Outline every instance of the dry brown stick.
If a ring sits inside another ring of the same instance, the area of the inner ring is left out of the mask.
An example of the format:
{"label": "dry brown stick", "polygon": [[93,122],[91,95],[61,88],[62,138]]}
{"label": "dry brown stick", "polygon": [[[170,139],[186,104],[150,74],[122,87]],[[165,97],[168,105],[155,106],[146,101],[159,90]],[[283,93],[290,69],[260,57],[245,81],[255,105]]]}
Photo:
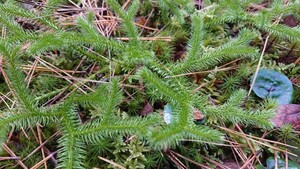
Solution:
{"label": "dry brown stick", "polygon": [[275,141],[262,138],[251,135],[243,134],[240,133],[226,128],[220,126],[216,126],[221,129],[229,132],[234,134],[241,135],[245,137],[247,137],[260,140],[272,143],[277,144],[288,147],[296,149],[299,147],[289,145],[287,144]]}
{"label": "dry brown stick", "polygon": [[[79,82],[86,83],[86,82],[101,83],[108,83],[104,81],[94,80],[89,79],[74,77],[62,76],[54,75],[50,75],[48,76],[55,77],[65,79],[73,80]],[[82,86],[82,84],[79,85]]]}
{"label": "dry brown stick", "polygon": [[[274,146],[269,145],[260,141],[258,141],[252,138],[255,138],[259,140],[260,139],[254,136],[249,135],[236,132],[226,128],[219,126],[220,129],[224,130],[233,134],[239,135],[240,136],[246,139],[250,139],[252,141],[260,144],[273,149],[281,152],[285,152],[285,150],[280,149]],[[291,146],[283,143],[277,142],[275,143],[280,143],[278,144],[286,146],[289,147],[296,148],[298,147]],[[292,155],[297,157],[299,155],[293,154],[295,153],[288,152],[288,154]],[[275,142],[275,141],[263,139],[262,140],[270,142]]]}
{"label": "dry brown stick", "polygon": [[6,97],[4,98],[8,100],[12,103],[15,101],[9,98],[9,97],[11,94],[11,92],[9,92],[5,94],[0,92],[0,94],[4,97]]}
{"label": "dry brown stick", "polygon": [[232,61],[226,63],[220,66],[219,67],[219,68],[223,68],[229,65],[239,61],[243,59],[244,58],[240,58],[236,59]]}
{"label": "dry brown stick", "polygon": [[[249,97],[250,95],[252,90],[254,86],[258,73],[258,72],[260,69],[261,64],[263,59],[264,53],[266,52],[267,46],[268,41],[272,33],[269,33],[265,40],[263,48],[260,56],[256,70],[253,76],[253,80],[250,87],[248,94]],[[282,16],[282,13],[281,15],[273,24],[277,25],[279,22]]]}
{"label": "dry brown stick", "polygon": [[[76,86],[72,91],[67,94],[62,98],[60,99],[58,103],[64,100],[77,90]],[[79,85],[79,87],[80,87],[80,86]]]}
{"label": "dry brown stick", "polygon": [[300,63],[300,55],[298,58],[294,63],[295,64],[296,64]]}
{"label": "dry brown stick", "polygon": [[59,131],[58,131],[52,135],[46,140],[36,148],[29,154],[24,158],[21,160],[23,161],[27,160],[29,157],[35,153],[43,146],[52,138],[58,134],[59,134]]}
{"label": "dry brown stick", "polygon": [[136,68],[132,68],[130,71],[124,78],[121,82],[120,84],[123,84],[133,72],[135,69]]}
{"label": "dry brown stick", "polygon": [[187,169],[187,167],[177,158],[176,157],[176,156],[169,151],[168,150],[167,155],[172,162],[176,164],[175,165],[178,167],[176,168],[183,169]]}
{"label": "dry brown stick", "polygon": [[[40,125],[38,124],[36,124],[38,134],[39,142],[40,146],[43,142],[42,139],[42,133],[40,129]],[[41,150],[43,161],[45,159],[45,155],[44,148],[42,145]],[[47,169],[47,163],[48,162],[44,161],[44,168]]]}
{"label": "dry brown stick", "polygon": [[210,162],[219,167],[223,169],[231,169],[226,166],[223,166],[223,165],[217,162],[206,157],[202,155],[201,154],[201,158],[202,158]]}
{"label": "dry brown stick", "polygon": [[79,68],[83,63],[86,58],[85,56],[84,56],[79,63],[72,74],[71,72],[71,75],[74,75],[74,72],[78,70]]}
{"label": "dry brown stick", "polygon": [[210,169],[210,167],[204,165],[196,162],[186,157],[185,157],[182,155],[178,153],[171,150],[168,151],[170,151],[177,156],[181,158],[190,162],[190,163],[194,163],[193,164],[206,169]]}
{"label": "dry brown stick", "polygon": [[26,166],[14,153],[6,144],[3,144],[3,149],[13,157],[18,158],[17,160],[16,158],[17,164],[18,164],[24,169],[28,169],[28,167],[26,167]]}
{"label": "dry brown stick", "polygon": [[[52,156],[50,159],[50,162],[52,162],[54,166],[57,166],[57,162],[56,157]],[[51,154],[52,152],[48,149],[45,147],[44,146],[45,150],[45,153],[47,156]]]}
{"label": "dry brown stick", "polygon": [[[239,159],[238,161],[236,154],[238,155],[240,159],[244,162],[246,161],[247,157],[241,148],[231,147],[233,148],[231,148],[235,159],[238,166],[240,167],[239,163]],[[238,144],[236,140],[234,140],[234,144]],[[225,125],[222,121],[222,125],[225,126]],[[230,142],[230,144],[233,144],[233,143]],[[227,135],[226,137],[228,137]]]}
{"label": "dry brown stick", "polygon": [[[172,37],[139,37],[138,40],[147,41],[165,41],[170,42],[172,41]],[[115,37],[114,39],[118,40],[122,40],[127,41],[131,40],[131,38],[123,37]]]}
{"label": "dry brown stick", "polygon": [[108,163],[113,165],[115,167],[122,169],[127,169],[125,167],[121,166],[121,165],[116,163],[112,161],[107,159],[100,156],[98,156],[99,159],[104,161]]}
{"label": "dry brown stick", "polygon": [[[61,96],[67,91],[68,91],[71,86],[72,86],[74,82],[72,83],[66,88],[58,94],[51,99],[47,101],[47,102],[42,105],[43,106],[49,105],[47,106],[51,105]],[[77,87],[80,87],[76,85],[75,88],[78,89]]]}
{"label": "dry brown stick", "polygon": [[[246,141],[249,147],[253,154],[256,154],[256,152],[253,146],[249,140],[247,138]],[[240,128],[238,124],[235,125],[236,127],[239,131],[239,132],[244,134],[244,133],[241,128]],[[260,164],[261,164],[261,163],[258,157],[256,155],[256,157]]]}
{"label": "dry brown stick", "polygon": [[[146,29],[154,31],[159,31],[159,29],[150,27],[143,25],[142,25],[138,23],[134,22],[135,25],[140,27]],[[112,19],[113,19],[117,22],[122,20],[122,19],[115,16],[103,16],[104,20],[105,18]],[[103,21],[107,21],[107,22],[109,21],[105,20]],[[71,24],[70,22],[69,24]]]}
{"label": "dry brown stick", "polygon": [[288,157],[288,152],[287,154],[288,150],[286,148],[285,155],[285,169],[288,169],[288,160],[289,162]]}
{"label": "dry brown stick", "polygon": [[29,169],[38,169],[40,166],[44,164],[44,162],[45,162],[55,155],[57,152],[54,152],[52,153],[42,160],[36,164],[32,167]]}
{"label": "dry brown stick", "polygon": [[27,88],[29,86],[32,79],[34,73],[36,69],[38,62],[36,59],[33,64],[30,68],[27,76],[25,79],[26,82],[27,80]]}
{"label": "dry brown stick", "polygon": [[10,109],[10,107],[8,103],[7,103],[5,98],[2,97],[4,96],[0,91],[0,94],[3,96],[0,96],[1,99],[6,106]]}
{"label": "dry brown stick", "polygon": [[[86,71],[76,71],[72,70],[58,69],[54,69],[55,70],[58,72],[62,72],[60,73],[65,72],[75,74],[79,74],[86,73]],[[38,72],[53,72],[53,69],[50,69],[46,67],[38,66],[36,66],[35,71]],[[29,65],[21,65],[21,68],[24,70],[30,70],[31,68],[31,66]]]}
{"label": "dry brown stick", "polygon": [[145,28],[144,26],[146,26],[149,21],[149,20],[151,16],[154,11],[154,8],[152,8],[152,9],[148,15],[148,16],[144,24],[143,25],[142,29],[140,33],[141,34],[142,34]]}
{"label": "dry brown stick", "polygon": [[[47,67],[49,67],[51,69],[57,74],[61,76],[62,76],[61,73],[57,72],[55,69],[58,69],[58,68],[51,64],[41,59],[38,59],[40,63]],[[85,94],[87,93],[83,90],[84,89],[79,88],[78,88],[79,90]],[[71,75],[65,72],[63,72],[64,74],[70,77],[72,77]],[[64,79],[66,80],[71,84],[73,84],[73,82],[68,79]],[[89,89],[90,89],[87,85],[86,87]],[[77,86],[75,83],[74,85],[77,87]],[[56,68],[54,69],[52,68]]]}
{"label": "dry brown stick", "polygon": [[17,160],[21,158],[17,157],[0,157],[0,161],[9,160]]}
{"label": "dry brown stick", "polygon": [[[241,169],[245,169],[257,156],[261,151],[257,152],[256,151],[254,155],[253,153],[253,155],[250,159],[245,162],[247,163],[243,163],[245,164],[241,167],[239,168]],[[252,166],[251,165],[251,167],[252,167]]]}
{"label": "dry brown stick", "polygon": [[[201,143],[210,144],[218,146],[231,147],[244,147],[246,146],[233,145],[223,144],[219,143],[209,142],[199,140],[185,139],[180,139],[180,141],[193,142],[197,142]],[[227,140],[229,143],[231,142]]]}

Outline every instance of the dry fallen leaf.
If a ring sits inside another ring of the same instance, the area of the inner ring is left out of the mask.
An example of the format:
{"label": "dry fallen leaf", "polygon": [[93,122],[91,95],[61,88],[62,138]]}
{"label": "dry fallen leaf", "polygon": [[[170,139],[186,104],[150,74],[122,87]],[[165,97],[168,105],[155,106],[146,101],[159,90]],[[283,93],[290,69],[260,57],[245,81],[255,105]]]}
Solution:
{"label": "dry fallen leaf", "polygon": [[149,102],[145,102],[147,103],[145,104],[143,109],[141,110],[140,115],[141,115],[145,116],[154,111],[154,110],[150,103]]}
{"label": "dry fallen leaf", "polygon": [[283,18],[283,23],[288,26],[291,27],[296,27],[298,24],[298,22],[296,18],[292,15],[289,15]]}
{"label": "dry fallen leaf", "polygon": [[271,120],[276,127],[280,127],[285,124],[290,124],[297,128],[300,123],[300,105],[296,104],[285,104],[279,106],[276,114]]}
{"label": "dry fallen leaf", "polygon": [[194,120],[197,120],[195,121],[200,120],[201,120],[205,117],[204,116],[198,109],[194,109],[193,113],[194,115]]}

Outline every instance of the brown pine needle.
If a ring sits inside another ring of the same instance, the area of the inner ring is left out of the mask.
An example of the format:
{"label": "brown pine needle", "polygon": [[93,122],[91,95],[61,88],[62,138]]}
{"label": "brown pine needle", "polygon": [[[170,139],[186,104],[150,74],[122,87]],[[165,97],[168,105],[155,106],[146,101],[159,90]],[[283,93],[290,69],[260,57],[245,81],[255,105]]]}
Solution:
{"label": "brown pine needle", "polygon": [[122,169],[126,169],[126,168],[112,161],[107,159],[100,156],[98,156],[98,158],[106,162],[111,164],[115,167]]}
{"label": "brown pine needle", "polygon": [[17,158],[16,161],[17,161],[17,165],[19,165],[24,169],[28,169],[28,167],[26,167],[26,165],[18,158],[20,157],[17,157],[11,149],[5,144],[3,144],[3,148],[6,152],[12,156],[12,157]]}
{"label": "brown pine needle", "polygon": [[32,167],[29,169],[37,169],[42,165],[48,160],[56,154],[56,152],[54,152],[52,153],[42,160],[36,164]]}
{"label": "brown pine needle", "polygon": [[[149,41],[165,41],[169,42],[172,41],[172,37],[142,37],[138,38],[138,40]],[[117,37],[115,38],[114,39],[127,41],[132,39],[125,37]]]}
{"label": "brown pine needle", "polygon": [[17,157],[0,157],[0,161],[9,160],[19,160],[21,158]]}
{"label": "brown pine needle", "polygon": [[205,169],[209,169],[211,168],[207,166],[196,162],[186,157],[185,157],[182,155],[171,150],[168,150],[171,152],[175,155],[185,160],[189,161],[189,162],[194,164],[195,165],[196,165]]}
{"label": "brown pine needle", "polygon": [[[71,70],[57,69],[50,69],[46,67],[38,66],[36,66],[35,71],[38,72],[53,72],[53,70],[56,70],[54,71],[62,73],[64,72],[74,74],[82,74],[87,72],[85,71],[77,71]],[[21,65],[22,69],[25,70],[31,70],[32,68],[32,66],[30,65]]]}
{"label": "brown pine needle", "polygon": [[[219,128],[224,130],[230,133],[235,134],[244,138],[265,146],[281,152],[285,152],[285,150],[280,149],[274,146],[267,144],[263,142],[262,141],[263,141],[279,144],[284,146],[293,148],[297,149],[299,147],[296,147],[282,143],[270,140],[264,139],[249,135],[240,133],[238,132],[233,131],[229,129],[222,127],[219,126]],[[290,152],[287,152],[289,154],[297,157],[299,156],[295,154]],[[252,138],[256,138],[257,139],[261,141],[259,141],[258,141]]]}
{"label": "brown pine needle", "polygon": [[[42,134],[39,124],[36,124],[38,134],[39,144],[41,145],[43,143],[42,138]],[[42,158],[45,159],[45,154],[43,145],[41,148]],[[45,160],[44,163],[44,168],[47,169],[47,164]]]}

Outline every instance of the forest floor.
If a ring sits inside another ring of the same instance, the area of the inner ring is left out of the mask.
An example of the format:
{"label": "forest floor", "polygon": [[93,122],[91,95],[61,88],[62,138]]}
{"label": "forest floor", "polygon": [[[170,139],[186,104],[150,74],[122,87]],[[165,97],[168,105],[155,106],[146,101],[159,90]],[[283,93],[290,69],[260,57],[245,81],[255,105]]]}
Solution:
{"label": "forest floor", "polygon": [[[140,168],[216,168],[221,169],[250,168],[300,168],[300,5],[298,1],[240,1],[180,0],[144,1],[125,0],[109,0],[109,5],[104,1],[98,0],[38,1],[22,0],[18,1],[0,0],[1,53],[0,102],[1,109],[0,120],[0,127],[4,126],[7,112],[25,113],[29,111],[39,110],[56,111],[56,107],[72,102],[75,122],[70,124],[63,120],[65,116],[56,116],[52,119],[29,119],[17,116],[23,122],[14,121],[7,123],[11,127],[5,136],[2,153],[0,150],[0,169],[11,168],[54,168],[59,165],[63,168]],[[102,133],[81,135],[77,140],[76,134],[96,130],[99,121],[105,121],[107,115],[111,120],[102,125],[113,125]],[[136,126],[131,128],[116,129],[123,119],[125,124]],[[166,133],[175,133],[166,138],[159,134],[160,130]],[[199,129],[199,133],[191,129],[191,133],[184,133],[191,126]],[[78,160],[75,152],[73,159],[68,159],[73,150],[79,152]],[[160,122],[150,123],[152,116],[157,116]],[[29,91],[28,98],[22,96],[22,90]],[[76,138],[71,142],[66,142],[73,133]],[[185,129],[181,133],[176,131],[181,127]],[[141,122],[130,122],[131,117],[136,120]],[[192,122],[184,122],[184,117]]]}

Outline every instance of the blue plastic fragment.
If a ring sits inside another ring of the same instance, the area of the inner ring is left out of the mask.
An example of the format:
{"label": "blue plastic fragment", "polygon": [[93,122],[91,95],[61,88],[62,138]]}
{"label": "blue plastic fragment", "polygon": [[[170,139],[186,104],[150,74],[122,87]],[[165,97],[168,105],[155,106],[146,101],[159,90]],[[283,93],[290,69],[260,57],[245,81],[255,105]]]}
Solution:
{"label": "blue plastic fragment", "polygon": [[170,105],[168,104],[167,103],[164,107],[163,114],[164,121],[168,124],[170,124],[172,120],[172,109]]}

